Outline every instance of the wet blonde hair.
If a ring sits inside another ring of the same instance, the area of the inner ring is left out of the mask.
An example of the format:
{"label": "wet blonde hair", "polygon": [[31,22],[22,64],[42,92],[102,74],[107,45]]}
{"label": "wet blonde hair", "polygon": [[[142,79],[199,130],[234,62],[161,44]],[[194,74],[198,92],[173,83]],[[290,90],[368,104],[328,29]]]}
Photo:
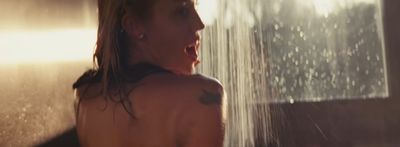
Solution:
{"label": "wet blonde hair", "polygon": [[124,76],[124,71],[127,65],[128,51],[128,43],[129,39],[125,33],[121,24],[122,18],[126,13],[133,13],[135,17],[144,20],[151,18],[151,10],[155,0],[98,0],[98,26],[96,47],[93,57],[93,69],[86,72],[81,78],[77,80],[73,86],[73,88],[77,88],[81,85],[87,84],[93,82],[101,82],[103,85],[103,94],[107,94],[112,89],[121,84]]}
{"label": "wet blonde hair", "polygon": [[[128,13],[132,13],[134,17],[143,21],[150,19],[152,10],[155,0],[98,0],[98,26],[96,47],[93,57],[93,68],[85,72],[73,85],[73,89],[76,89],[84,85],[88,85],[86,89],[92,84],[101,83],[101,91],[97,94],[101,94],[107,99],[111,99],[111,93],[115,91],[120,95],[117,101],[122,103],[126,110],[124,103],[127,93],[121,91],[124,91],[126,78],[125,73],[127,67],[128,49],[128,43],[129,39],[125,33],[122,26],[122,17]],[[78,99],[78,109],[80,100],[88,97],[80,96]],[[84,96],[87,90],[83,90],[83,94]]]}
{"label": "wet blonde hair", "polygon": [[122,27],[121,23],[123,15],[127,13],[134,13],[135,16],[140,19],[148,19],[150,16],[153,3],[154,0],[98,0],[99,12],[99,24],[97,38],[96,49],[93,58],[94,65],[103,75],[101,81],[104,85],[103,84],[103,89],[105,93],[112,88],[118,85],[120,85],[123,80],[123,71],[127,63],[127,58],[128,53],[127,49],[127,37]]}

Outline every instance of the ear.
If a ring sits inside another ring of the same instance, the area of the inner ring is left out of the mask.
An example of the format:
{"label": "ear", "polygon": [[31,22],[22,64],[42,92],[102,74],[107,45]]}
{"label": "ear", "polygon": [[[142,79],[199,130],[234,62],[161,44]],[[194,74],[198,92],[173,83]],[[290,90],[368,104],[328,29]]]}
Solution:
{"label": "ear", "polygon": [[124,30],[130,36],[134,38],[139,38],[139,36],[143,34],[145,31],[143,24],[137,18],[132,15],[128,14],[125,14],[122,18],[121,23],[122,27]]}

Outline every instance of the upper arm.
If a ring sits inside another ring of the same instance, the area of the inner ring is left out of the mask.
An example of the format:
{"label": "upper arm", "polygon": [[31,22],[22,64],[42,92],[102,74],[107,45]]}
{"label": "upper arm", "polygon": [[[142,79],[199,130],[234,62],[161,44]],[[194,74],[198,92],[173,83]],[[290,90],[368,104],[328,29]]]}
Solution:
{"label": "upper arm", "polygon": [[189,109],[185,112],[184,119],[182,127],[184,133],[182,135],[184,139],[182,141],[182,147],[222,147],[224,138],[224,126],[222,108],[223,97],[223,93],[222,86],[218,83],[213,83],[209,87],[201,90],[199,95],[192,100],[194,100],[190,105]]}

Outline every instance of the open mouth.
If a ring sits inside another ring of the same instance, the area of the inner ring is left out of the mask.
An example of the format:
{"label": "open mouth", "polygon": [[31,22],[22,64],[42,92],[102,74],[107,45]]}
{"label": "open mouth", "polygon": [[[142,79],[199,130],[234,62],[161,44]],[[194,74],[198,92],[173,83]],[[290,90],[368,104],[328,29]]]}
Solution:
{"label": "open mouth", "polygon": [[185,48],[185,52],[192,60],[197,61],[198,57],[198,53],[197,49],[196,49],[198,45],[196,44],[192,44]]}

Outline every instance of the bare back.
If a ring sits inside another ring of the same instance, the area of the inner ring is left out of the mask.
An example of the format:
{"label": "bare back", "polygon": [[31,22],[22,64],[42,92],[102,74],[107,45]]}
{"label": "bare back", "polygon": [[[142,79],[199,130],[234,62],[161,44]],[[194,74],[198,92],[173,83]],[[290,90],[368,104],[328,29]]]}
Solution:
{"label": "bare back", "polygon": [[[93,147],[125,147],[129,146],[134,147],[193,147],[197,146],[202,147],[218,147],[222,146],[224,132],[222,118],[221,105],[221,101],[223,93],[222,86],[217,82],[199,75],[187,76],[179,76],[171,74],[159,74],[150,76],[137,83],[139,85],[132,89],[129,96],[132,106],[132,111],[135,118],[131,117],[120,103],[116,103],[109,100],[107,101],[101,96],[93,94],[101,92],[99,85],[91,85],[87,90],[87,96],[92,96],[94,97],[82,100],[80,104],[77,120],[77,125],[78,135],[82,146]],[[82,94],[84,87],[78,90],[78,96]]]}

